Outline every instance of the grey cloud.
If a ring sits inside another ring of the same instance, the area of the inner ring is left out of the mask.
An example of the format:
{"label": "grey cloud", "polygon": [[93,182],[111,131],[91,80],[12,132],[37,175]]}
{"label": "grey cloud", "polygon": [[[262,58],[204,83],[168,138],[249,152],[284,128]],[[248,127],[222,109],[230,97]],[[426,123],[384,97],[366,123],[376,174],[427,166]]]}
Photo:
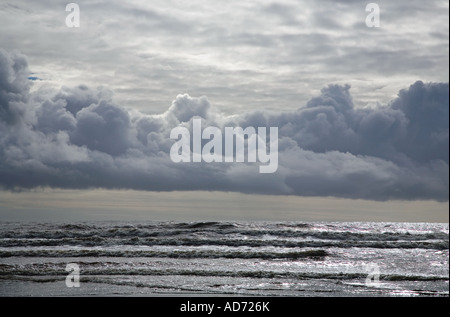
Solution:
{"label": "grey cloud", "polygon": [[54,101],[61,100],[66,103],[65,107],[67,111],[71,112],[74,116],[82,109],[88,107],[92,104],[96,103],[100,100],[110,100],[111,92],[105,89],[99,88],[95,90],[91,89],[84,85],[82,85],[72,88],[64,87],[51,99]]}
{"label": "grey cloud", "polygon": [[8,54],[0,48],[0,119],[2,119],[8,123],[12,124],[17,122],[21,117],[24,111],[24,104],[27,100],[27,93],[31,85],[28,79],[28,73],[27,63],[25,57],[16,53]]}
{"label": "grey cloud", "polygon": [[180,122],[187,122],[195,116],[199,116],[203,118],[208,119],[211,106],[207,99],[204,97],[196,98],[192,98],[186,94],[185,95],[179,96],[172,104],[168,111],[168,113],[172,115]]}
{"label": "grey cloud", "polygon": [[[449,125],[449,83],[424,83],[419,81],[399,92],[398,96],[388,104],[374,108],[356,108],[348,85],[329,85],[302,107],[288,111],[249,111],[243,114],[231,116],[222,115],[205,97],[195,98],[186,94],[178,95],[165,112],[153,116],[115,104],[111,92],[103,88],[93,89],[83,85],[73,88],[64,87],[56,91],[39,90],[31,92],[27,61],[24,55],[0,51],[0,187],[6,190],[19,190],[45,186],[65,188],[118,188],[160,191],[187,190],[207,190],[234,191],[246,193],[327,196],[380,200],[397,199],[432,199],[442,201],[448,201]],[[258,174],[258,163],[173,163],[168,155],[174,141],[169,138],[171,129],[180,125],[191,127],[193,119],[201,117],[204,125],[225,126],[279,127],[279,168],[275,174]]]}
{"label": "grey cloud", "polygon": [[400,91],[399,96],[391,105],[393,109],[397,109],[404,113],[409,123],[406,135],[397,145],[404,153],[416,160],[423,162],[438,159],[448,162],[449,158],[449,85],[441,83],[429,84],[425,84],[422,82],[417,82],[407,90]]}
{"label": "grey cloud", "polygon": [[[178,1],[150,2],[97,1],[80,3],[82,20],[81,29],[69,29],[64,26],[66,2],[13,0],[0,5],[0,18],[3,22],[1,32],[2,46],[10,50],[19,48],[34,58],[36,77],[70,86],[82,83],[92,86],[99,82],[114,89],[116,100],[146,111],[164,112],[173,96],[180,92],[188,92],[194,95],[206,94],[229,113],[236,111],[238,103],[253,108],[273,109],[278,106],[306,102],[312,91],[318,90],[326,83],[342,83],[360,80],[351,92],[361,105],[378,101],[386,102],[397,91],[417,79],[448,81],[448,9],[442,1],[380,1],[382,27],[377,29],[365,27],[365,1],[296,1],[290,0],[248,3],[244,5],[239,0],[216,3],[195,0],[187,2]],[[375,95],[371,87],[387,83],[386,87]],[[144,61],[138,56],[153,56]],[[153,98],[148,98],[149,88]]]}
{"label": "grey cloud", "polygon": [[77,123],[77,122],[73,115],[64,108],[66,104],[60,99],[55,102],[47,99],[41,103],[36,105],[36,120],[35,125],[37,130],[42,132],[46,134],[51,133],[55,133],[59,131],[70,131],[74,129]]}
{"label": "grey cloud", "polygon": [[105,101],[101,100],[98,104],[94,104],[77,112],[76,117],[76,128],[70,135],[70,139],[73,144],[80,146],[86,146],[92,150],[98,150],[113,155],[118,155],[124,153],[133,143],[135,129],[132,129],[129,114],[123,109]]}
{"label": "grey cloud", "polygon": [[296,17],[295,13],[296,9],[294,6],[290,5],[286,5],[274,2],[262,8],[261,7],[261,12],[278,17],[281,21],[283,23],[287,25],[297,25],[302,22]]}

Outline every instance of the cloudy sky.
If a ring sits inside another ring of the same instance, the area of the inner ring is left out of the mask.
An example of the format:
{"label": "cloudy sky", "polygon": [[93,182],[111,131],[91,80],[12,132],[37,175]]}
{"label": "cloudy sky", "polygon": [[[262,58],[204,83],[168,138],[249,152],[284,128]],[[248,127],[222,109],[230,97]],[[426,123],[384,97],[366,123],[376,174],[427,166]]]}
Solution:
{"label": "cloudy sky", "polygon": [[[448,221],[449,177],[449,1],[380,1],[380,28],[366,27],[366,2],[357,0],[327,1],[175,1],[78,1],[81,26],[72,28],[66,26],[66,1],[15,1],[0,2],[0,216],[5,220],[89,220],[93,219],[200,220],[204,219],[289,220]],[[279,127],[279,168],[275,174],[260,174],[256,163],[172,163],[169,154],[171,146],[170,130],[178,126],[191,127],[193,118],[202,118],[204,126]]]}

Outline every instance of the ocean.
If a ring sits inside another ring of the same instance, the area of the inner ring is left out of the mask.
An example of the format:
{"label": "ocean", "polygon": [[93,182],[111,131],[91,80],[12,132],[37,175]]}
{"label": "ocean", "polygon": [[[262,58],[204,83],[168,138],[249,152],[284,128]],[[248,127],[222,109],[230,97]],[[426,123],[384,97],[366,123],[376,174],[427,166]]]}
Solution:
{"label": "ocean", "polygon": [[8,223],[0,224],[0,296],[64,296],[181,296],[334,297],[449,296],[449,225],[424,223],[314,222],[165,222],[131,223],[107,222],[75,223]]}

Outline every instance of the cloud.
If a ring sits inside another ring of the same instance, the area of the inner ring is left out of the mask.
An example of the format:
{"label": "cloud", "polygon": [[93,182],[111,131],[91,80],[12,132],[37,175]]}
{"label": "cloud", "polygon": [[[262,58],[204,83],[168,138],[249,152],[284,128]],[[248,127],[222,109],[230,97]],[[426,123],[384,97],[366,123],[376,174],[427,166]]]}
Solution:
{"label": "cloud", "polygon": [[24,110],[24,104],[27,100],[28,95],[27,93],[31,84],[30,83],[27,78],[28,72],[26,57],[15,53],[11,54],[7,54],[3,52],[0,52],[0,116],[7,124],[14,124],[22,117]]}
{"label": "cloud", "polygon": [[327,83],[352,84],[352,93],[358,106],[387,102],[401,89],[417,80],[441,82],[448,82],[448,3],[440,0],[377,1],[381,10],[381,28],[368,28],[365,24],[367,2],[357,0],[333,1],[301,1],[291,0],[251,1],[245,4],[237,0],[230,0],[222,3],[193,0],[185,3],[177,0],[133,2],[102,0],[80,2],[81,28],[66,28],[65,23],[67,2],[44,0],[40,1],[6,0],[0,2],[0,11],[2,47],[8,50],[19,49],[32,58],[34,76],[44,79],[35,81],[34,87],[51,83],[56,87],[86,85],[92,87],[100,83],[114,90],[116,102],[154,113],[162,113],[179,92],[189,92],[193,97],[205,94],[228,115],[244,109],[279,109],[290,110],[289,105],[304,104]]}
{"label": "cloud", "polygon": [[[195,98],[185,94],[178,95],[164,113],[150,115],[116,104],[111,91],[104,88],[92,88],[82,85],[72,88],[64,87],[53,91],[42,88],[32,92],[27,59],[24,55],[0,50],[0,187],[4,190],[19,190],[39,187],[133,189],[155,191],[194,190],[211,190],[249,193],[312,196],[329,196],[378,200],[403,199],[407,200],[426,199],[448,201],[449,169],[449,83],[426,83],[419,81],[400,91],[397,97],[387,104],[374,108],[355,107],[349,85],[329,85],[303,106],[291,111],[266,111],[250,110],[242,114],[227,116],[214,107],[206,97]],[[275,174],[259,174],[257,163],[172,163],[169,154],[174,140],[170,140],[170,130],[180,125],[191,128],[193,119],[201,117],[205,126],[216,126],[223,129],[227,126],[279,127],[279,168]]]}

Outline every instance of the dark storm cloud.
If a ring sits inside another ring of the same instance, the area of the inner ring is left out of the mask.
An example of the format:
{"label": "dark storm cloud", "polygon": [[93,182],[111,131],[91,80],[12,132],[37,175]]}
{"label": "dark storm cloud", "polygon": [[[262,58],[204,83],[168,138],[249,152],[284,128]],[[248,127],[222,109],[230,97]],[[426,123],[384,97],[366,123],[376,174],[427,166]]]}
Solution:
{"label": "dark storm cloud", "polygon": [[[442,201],[448,201],[449,125],[449,83],[424,83],[419,81],[399,92],[398,97],[386,105],[375,108],[356,108],[348,85],[329,85],[304,106],[292,111],[249,111],[241,115],[227,116],[220,113],[205,97],[193,98],[186,94],[177,96],[166,112],[156,115],[147,115],[135,110],[126,109],[114,102],[111,92],[103,88],[93,89],[83,85],[73,88],[64,87],[57,91],[38,90],[31,93],[27,60],[25,56],[0,50],[0,187],[7,190],[19,190],[45,186],[65,188],[120,188],[159,191],[184,190],[212,190],[267,194],[283,194],[309,196],[330,196],[379,200],[398,199],[432,199]],[[249,163],[172,163],[169,154],[173,141],[169,138],[171,129],[180,125],[191,127],[193,118],[202,118],[205,126],[279,127],[279,168],[275,174],[259,174],[257,165]]]}
{"label": "dark storm cloud", "polygon": [[29,84],[27,71],[28,71],[26,58],[24,56],[17,54],[7,54],[0,50],[0,118],[9,124],[14,124],[20,119],[24,111],[24,104],[27,100],[28,95],[27,92],[31,84]]}

